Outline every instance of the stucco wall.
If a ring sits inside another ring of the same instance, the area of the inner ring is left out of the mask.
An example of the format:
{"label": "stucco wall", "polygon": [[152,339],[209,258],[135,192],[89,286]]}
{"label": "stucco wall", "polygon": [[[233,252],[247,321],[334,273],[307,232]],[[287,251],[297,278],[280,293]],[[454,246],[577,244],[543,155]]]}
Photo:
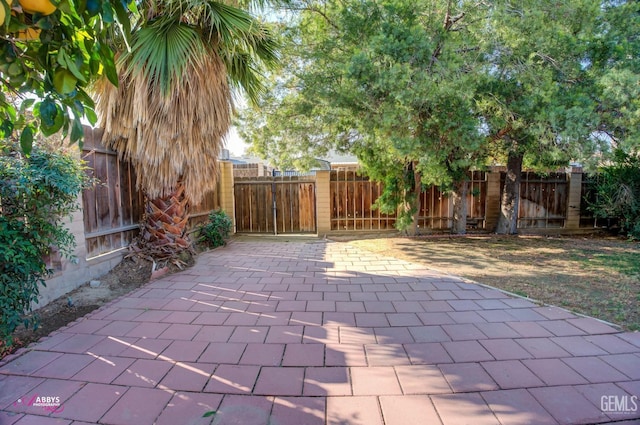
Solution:
{"label": "stucco wall", "polygon": [[[82,210],[78,210],[66,222],[66,226],[74,236],[76,242],[76,246],[74,252],[75,258],[70,260],[62,257],[61,265],[50,278],[46,280],[46,287],[41,287],[40,292],[39,301],[35,308],[41,307],[75,289],[91,280],[103,275],[113,268],[121,261],[124,254],[124,250],[110,253],[87,260],[87,253],[85,243],[85,236],[83,216]],[[81,206],[81,198],[77,201]]]}

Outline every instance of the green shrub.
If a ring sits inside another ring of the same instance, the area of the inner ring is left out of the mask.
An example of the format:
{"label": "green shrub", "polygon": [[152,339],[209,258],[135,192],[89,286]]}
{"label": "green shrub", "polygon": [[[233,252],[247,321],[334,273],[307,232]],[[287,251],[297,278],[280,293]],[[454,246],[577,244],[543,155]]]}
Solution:
{"label": "green shrub", "polygon": [[23,319],[25,313],[30,312],[32,304],[38,300],[39,287],[45,284],[44,280],[51,272],[44,260],[54,246],[64,257],[71,258],[74,245],[73,235],[63,226],[63,220],[79,207],[76,202],[80,191],[89,184],[82,164],[70,155],[58,152],[52,152],[36,147],[29,156],[25,156],[16,146],[0,140],[0,339],[8,345],[12,342],[11,334],[19,324],[24,322],[25,326],[34,325],[36,321]]}
{"label": "green shrub", "polygon": [[591,203],[590,208],[596,218],[607,219],[617,219],[621,232],[634,239],[640,239],[640,156],[636,154],[630,154],[619,150],[615,152],[613,164],[601,168],[595,184],[595,201]]}
{"label": "green shrub", "polygon": [[223,210],[215,210],[209,214],[209,221],[201,226],[199,229],[199,234],[198,238],[199,242],[206,244],[208,246],[213,248],[225,245],[232,229],[233,221]]}

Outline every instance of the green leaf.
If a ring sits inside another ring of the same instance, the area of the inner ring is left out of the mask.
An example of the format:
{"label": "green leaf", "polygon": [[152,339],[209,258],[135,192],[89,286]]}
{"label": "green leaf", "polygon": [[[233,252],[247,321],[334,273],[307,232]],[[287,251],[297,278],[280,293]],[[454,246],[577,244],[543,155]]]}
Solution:
{"label": "green leaf", "polygon": [[115,0],[111,3],[114,9],[125,38],[125,43],[126,41],[128,47],[128,42],[131,38],[131,29],[130,16],[126,8],[125,9],[126,4],[119,0]]}
{"label": "green leaf", "polygon": [[204,418],[209,417],[215,416],[218,413],[215,411],[208,411],[204,413],[202,417]]}
{"label": "green leaf", "polygon": [[35,109],[40,117],[40,127],[44,136],[49,136],[58,132],[64,122],[64,118],[53,100],[47,98],[38,104]]}
{"label": "green leaf", "polygon": [[114,22],[113,10],[112,10],[110,2],[103,2],[102,7],[102,16],[101,14],[104,23],[111,24]]}
{"label": "green leaf", "polygon": [[94,108],[95,104],[92,98],[81,88],[79,88],[76,95],[76,99],[83,103],[85,107],[89,107]]}
{"label": "green leaf", "polygon": [[20,145],[23,152],[27,155],[31,154],[33,143],[33,130],[31,126],[26,126],[23,130],[20,137]]}
{"label": "green leaf", "polygon": [[102,2],[99,0],[87,0],[86,3],[86,10],[89,16],[93,17],[94,16],[98,14],[102,7]]}
{"label": "green leaf", "polygon": [[21,103],[20,108],[20,112],[23,113],[27,110],[31,108],[34,104],[35,103],[35,99],[26,99]]}
{"label": "green leaf", "polygon": [[174,84],[179,84],[186,68],[190,61],[196,61],[206,53],[205,47],[199,33],[192,27],[179,22],[170,22],[156,21],[136,33],[130,56],[130,62],[126,72],[134,73],[141,72],[150,80],[159,87],[163,95],[167,95]]}
{"label": "green leaf", "polygon": [[79,141],[83,138],[83,128],[81,123],[80,120],[76,119],[74,120],[73,120],[70,138],[70,143],[75,143]]}
{"label": "green leaf", "polygon": [[66,53],[65,49],[61,48],[62,49],[59,49],[56,59],[58,64],[63,67],[66,66],[67,61],[66,57]]}
{"label": "green leaf", "polygon": [[64,124],[65,120],[64,114],[58,109],[53,122],[50,126],[48,126],[41,122],[41,130],[44,135],[48,137],[56,133],[61,129]]}
{"label": "green leaf", "polygon": [[54,101],[48,98],[39,104],[38,111],[39,109],[39,115],[43,126],[50,127],[55,124],[56,117],[58,112]]}
{"label": "green leaf", "polygon": [[17,112],[14,106],[10,104],[7,104],[4,111],[9,117],[14,123],[17,118]]}
{"label": "green leaf", "polygon": [[74,59],[71,55],[64,55],[64,64],[61,65],[69,70],[77,79],[85,83],[87,82],[85,78],[79,70],[77,62],[81,62],[79,63],[82,64],[82,59],[78,58]]}
{"label": "green leaf", "polygon": [[77,79],[72,73],[65,69],[58,69],[54,76],[54,86],[57,91],[62,94],[69,94],[75,90]]}
{"label": "green leaf", "polygon": [[9,4],[5,1],[2,1],[1,4],[5,11],[5,18],[4,22],[0,23],[1,25],[8,26],[11,20],[11,16],[10,1]]}
{"label": "green leaf", "polygon": [[3,137],[3,138],[7,138],[13,131],[14,127],[13,121],[8,119],[4,119],[0,125],[0,131]]}
{"label": "green leaf", "polygon": [[118,87],[119,79],[115,64],[113,52],[107,45],[103,44],[100,47],[100,52],[102,53],[103,59],[102,57],[103,62],[104,72],[111,83]]}
{"label": "green leaf", "polygon": [[98,120],[97,116],[95,112],[92,108],[86,107],[85,108],[85,114],[88,120],[91,125],[95,125],[96,124]]}

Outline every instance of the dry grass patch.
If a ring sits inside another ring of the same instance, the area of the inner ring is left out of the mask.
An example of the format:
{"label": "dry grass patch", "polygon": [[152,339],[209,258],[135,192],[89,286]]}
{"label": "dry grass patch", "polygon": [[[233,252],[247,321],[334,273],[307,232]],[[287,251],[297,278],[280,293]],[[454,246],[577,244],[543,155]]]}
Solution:
{"label": "dry grass patch", "polygon": [[465,237],[382,238],[349,241],[355,246],[374,252],[417,263],[445,272],[458,275],[546,303],[563,307],[573,311],[618,324],[629,330],[640,330],[640,243],[614,238],[582,237],[508,236],[473,235]]}

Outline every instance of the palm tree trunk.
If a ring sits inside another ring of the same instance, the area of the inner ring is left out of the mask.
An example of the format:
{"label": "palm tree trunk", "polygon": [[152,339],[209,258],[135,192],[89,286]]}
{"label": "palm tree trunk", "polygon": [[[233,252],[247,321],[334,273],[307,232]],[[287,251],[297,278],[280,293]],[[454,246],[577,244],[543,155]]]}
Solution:
{"label": "palm tree trunk", "polygon": [[140,241],[138,248],[146,254],[150,255],[154,259],[167,261],[179,266],[188,262],[191,256],[191,242],[187,234],[188,212],[188,201],[185,195],[184,187],[180,182],[175,191],[167,196],[153,199],[147,201],[145,218],[143,222]]}

